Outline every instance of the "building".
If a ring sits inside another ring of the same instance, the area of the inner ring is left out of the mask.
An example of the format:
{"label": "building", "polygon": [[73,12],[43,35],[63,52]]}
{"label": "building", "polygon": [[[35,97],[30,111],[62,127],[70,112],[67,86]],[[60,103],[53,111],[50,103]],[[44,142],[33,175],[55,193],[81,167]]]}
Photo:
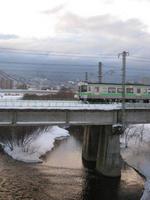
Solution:
{"label": "building", "polygon": [[14,88],[15,82],[15,81],[11,76],[4,72],[0,70],[0,89],[10,89]]}

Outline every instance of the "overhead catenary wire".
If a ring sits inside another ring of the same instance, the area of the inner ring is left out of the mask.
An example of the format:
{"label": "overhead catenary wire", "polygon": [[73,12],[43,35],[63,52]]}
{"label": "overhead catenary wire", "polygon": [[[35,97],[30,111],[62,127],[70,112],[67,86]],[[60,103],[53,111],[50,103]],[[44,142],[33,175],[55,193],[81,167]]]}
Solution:
{"label": "overhead catenary wire", "polygon": [[137,59],[131,58],[129,58],[130,61],[139,62],[150,63],[150,60],[146,59],[148,60],[140,59],[135,58]]}
{"label": "overhead catenary wire", "polygon": [[131,58],[140,59],[144,60],[142,59],[146,60],[150,60],[150,57],[137,56],[133,55],[129,57]]}
{"label": "overhead catenary wire", "polygon": [[[97,63],[93,63],[89,64],[85,63],[83,64],[75,63],[77,64],[69,63],[55,63],[57,62],[53,63],[55,62],[51,63],[49,63],[37,62],[39,63],[35,62],[27,62],[11,61],[2,61],[1,59],[0,64],[8,64],[12,65],[10,64],[19,65],[29,65],[42,66],[40,65],[47,66],[61,66],[68,67],[66,66],[71,67],[85,67],[87,70],[87,67],[91,68],[92,67],[97,69]],[[107,66],[107,68],[111,69],[115,69],[116,67],[120,67],[119,65],[117,66],[117,65],[113,67]]]}
{"label": "overhead catenary wire", "polygon": [[94,65],[90,64],[86,64],[82,65],[80,64],[76,64],[62,63],[40,63],[26,62],[20,62],[16,61],[18,62],[14,61],[0,61],[0,63],[5,64],[9,64],[24,65],[41,65],[39,66],[44,65],[49,66],[53,65],[53,66],[57,65],[64,66],[74,66],[74,67],[78,66],[83,67],[90,66],[90,67]]}
{"label": "overhead catenary wire", "polygon": [[18,53],[23,54],[38,55],[49,56],[47,55],[52,56],[64,56],[81,57],[89,57],[98,58],[103,56],[104,58],[107,57],[116,57],[116,55],[115,54],[103,53],[86,54],[83,54],[79,52],[73,52],[75,53],[68,52],[52,51],[48,51],[50,50],[46,51],[34,50],[24,49],[8,48],[4,47],[0,47],[0,53],[16,53],[16,54]]}

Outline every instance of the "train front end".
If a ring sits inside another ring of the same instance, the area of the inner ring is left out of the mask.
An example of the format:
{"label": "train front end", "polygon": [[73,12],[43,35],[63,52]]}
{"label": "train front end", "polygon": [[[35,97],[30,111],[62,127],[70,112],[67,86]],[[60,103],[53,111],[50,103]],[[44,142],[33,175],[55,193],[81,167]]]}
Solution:
{"label": "train front end", "polygon": [[86,101],[88,98],[88,83],[84,82],[79,82],[78,85],[78,98],[81,100]]}

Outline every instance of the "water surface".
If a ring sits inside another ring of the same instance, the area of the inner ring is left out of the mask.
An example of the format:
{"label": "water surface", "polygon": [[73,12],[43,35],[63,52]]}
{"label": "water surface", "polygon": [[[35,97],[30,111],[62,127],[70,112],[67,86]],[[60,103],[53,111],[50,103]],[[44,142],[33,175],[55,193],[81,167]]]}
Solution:
{"label": "water surface", "polygon": [[123,163],[122,174],[121,179],[115,179],[105,178],[102,176],[97,176],[94,170],[85,168],[82,164],[81,156],[82,142],[82,138],[79,133],[74,131],[71,136],[61,141],[56,142],[54,149],[43,157],[44,162],[41,164],[28,164],[13,160],[6,155],[2,153],[0,155],[0,200],[23,200],[21,199],[30,200],[91,200],[139,200],[142,193],[144,180],[140,175],[131,168],[124,164]]}

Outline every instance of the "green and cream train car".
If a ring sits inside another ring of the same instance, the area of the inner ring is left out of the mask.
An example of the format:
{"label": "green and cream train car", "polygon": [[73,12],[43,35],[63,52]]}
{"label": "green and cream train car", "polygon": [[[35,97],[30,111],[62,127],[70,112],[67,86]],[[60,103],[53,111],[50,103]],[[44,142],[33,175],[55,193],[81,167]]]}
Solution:
{"label": "green and cream train car", "polygon": [[[96,83],[80,82],[78,85],[78,95],[80,100],[95,102],[121,102],[122,96],[122,86],[121,84],[113,83]],[[126,84],[125,87],[125,94],[126,102],[140,102],[149,103],[150,101],[150,85],[136,84]]]}

